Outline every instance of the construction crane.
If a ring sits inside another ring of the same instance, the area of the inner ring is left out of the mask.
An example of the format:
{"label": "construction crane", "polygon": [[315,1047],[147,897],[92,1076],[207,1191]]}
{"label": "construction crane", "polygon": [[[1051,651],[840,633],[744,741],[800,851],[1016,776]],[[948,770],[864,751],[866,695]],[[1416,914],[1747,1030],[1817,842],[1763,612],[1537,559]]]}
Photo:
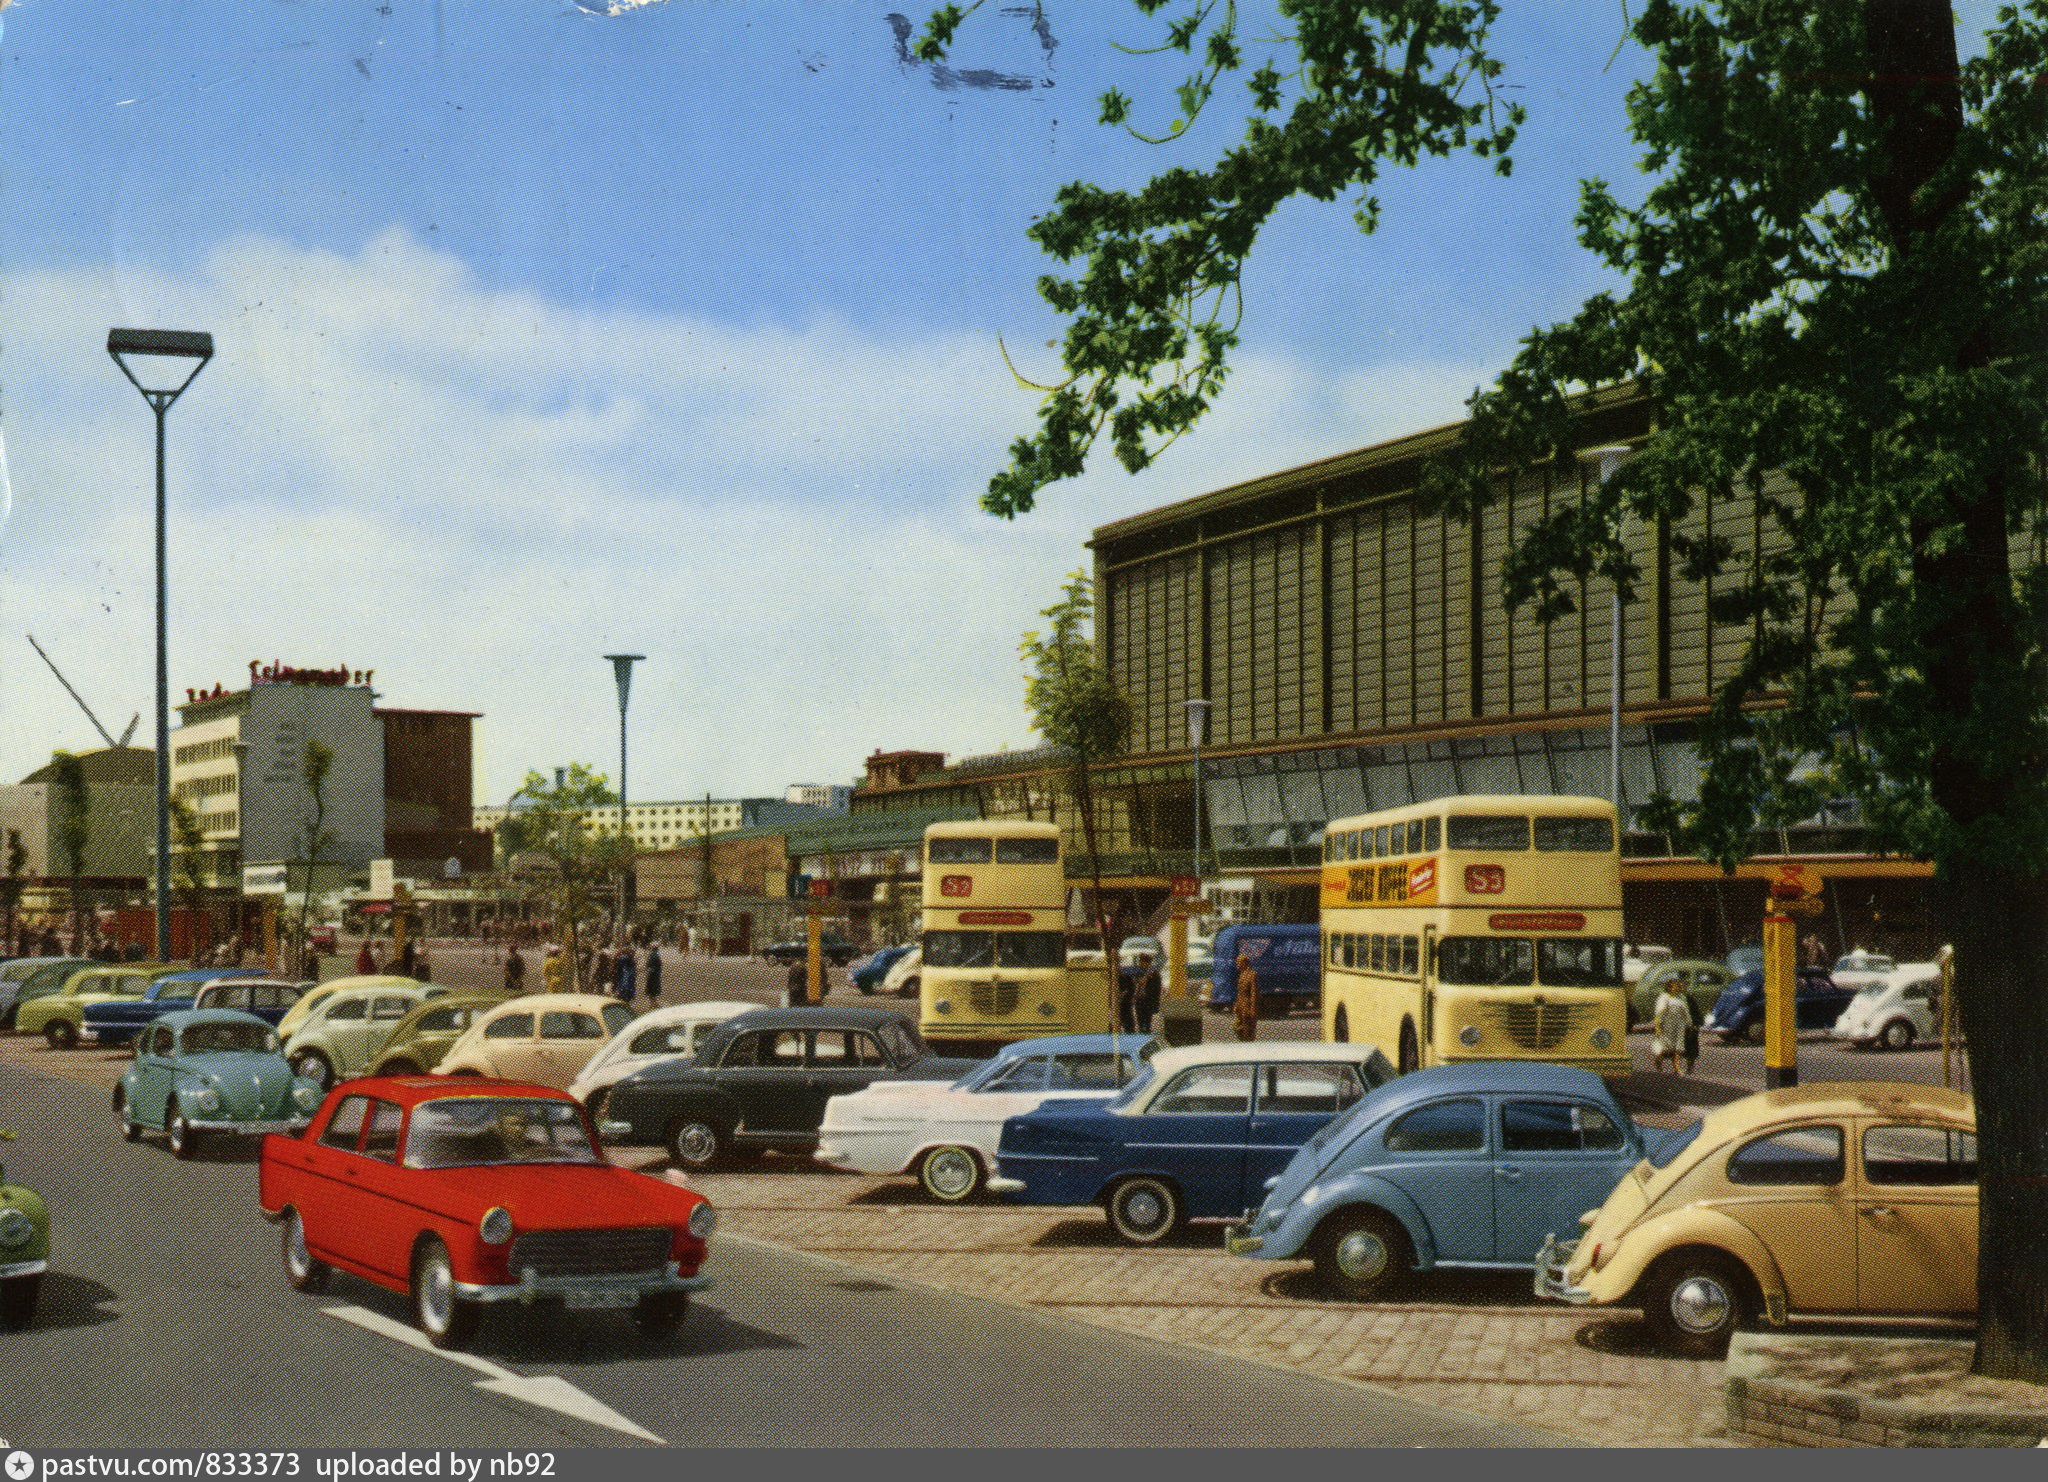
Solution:
{"label": "construction crane", "polygon": [[56,664],[29,633],[28,640],[74,700],[78,703],[109,748],[126,747],[139,725],[139,710],[132,718],[118,743],[109,733],[76,690],[70,684]]}

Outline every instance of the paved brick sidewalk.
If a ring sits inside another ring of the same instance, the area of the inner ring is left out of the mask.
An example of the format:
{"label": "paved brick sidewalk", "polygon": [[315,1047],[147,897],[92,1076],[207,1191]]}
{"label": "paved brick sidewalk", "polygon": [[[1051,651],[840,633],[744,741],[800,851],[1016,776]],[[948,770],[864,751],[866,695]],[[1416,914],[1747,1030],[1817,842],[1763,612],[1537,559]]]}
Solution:
{"label": "paved brick sidewalk", "polygon": [[1532,1425],[1610,1447],[1722,1444],[1722,1364],[1668,1357],[1651,1349],[1634,1312],[1589,1314],[1536,1300],[1521,1275],[1433,1273],[1417,1280],[1403,1300],[1374,1305],[1319,1300],[1302,1265],[1245,1261],[1222,1252],[1218,1227],[1200,1227],[1169,1247],[1140,1251],[1117,1244],[1098,1213],[979,1205],[950,1210],[922,1203],[911,1181],[812,1173],[774,1158],[759,1172],[698,1175],[689,1180],[717,1203],[723,1230],[838,1259],[875,1274],[1051,1312],[1117,1330],[1384,1389],[1416,1400]]}

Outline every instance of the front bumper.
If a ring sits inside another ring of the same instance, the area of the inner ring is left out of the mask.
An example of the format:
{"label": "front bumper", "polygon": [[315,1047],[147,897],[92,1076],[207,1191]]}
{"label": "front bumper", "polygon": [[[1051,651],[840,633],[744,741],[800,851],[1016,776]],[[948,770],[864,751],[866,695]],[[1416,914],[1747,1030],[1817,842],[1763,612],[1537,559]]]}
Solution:
{"label": "front bumper", "polygon": [[985,1186],[990,1192],[1001,1194],[1021,1192],[1027,1187],[1023,1180],[998,1174],[987,1179]]}
{"label": "front bumper", "polygon": [[225,1132],[253,1135],[272,1133],[299,1133],[310,1125],[311,1114],[303,1117],[281,1120],[264,1120],[260,1121],[225,1119],[207,1120],[186,1119],[186,1125],[193,1131],[214,1133]]}
{"label": "front bumper", "polygon": [[526,1305],[538,1300],[560,1300],[572,1306],[631,1306],[644,1296],[701,1292],[714,1284],[710,1275],[681,1276],[675,1261],[660,1270],[620,1274],[540,1277],[528,1266],[515,1285],[455,1284],[456,1295],[463,1300],[484,1303],[518,1302]]}
{"label": "front bumper", "polygon": [[0,1263],[0,1280],[37,1275],[47,1271],[47,1262],[44,1258],[10,1263]]}
{"label": "front bumper", "polygon": [[600,1139],[606,1142],[624,1142],[632,1137],[634,1129],[633,1122],[608,1119],[597,1122],[597,1131]]}
{"label": "front bumper", "polygon": [[1230,1254],[1240,1256],[1254,1256],[1262,1250],[1265,1244],[1265,1237],[1252,1233],[1250,1221],[1230,1223],[1225,1230],[1225,1249]]}
{"label": "front bumper", "polygon": [[1565,1272],[1578,1242],[1558,1242],[1554,1234],[1548,1235],[1535,1257],[1533,1290],[1537,1296],[1578,1305],[1590,1304],[1594,1299],[1589,1290],[1569,1284]]}

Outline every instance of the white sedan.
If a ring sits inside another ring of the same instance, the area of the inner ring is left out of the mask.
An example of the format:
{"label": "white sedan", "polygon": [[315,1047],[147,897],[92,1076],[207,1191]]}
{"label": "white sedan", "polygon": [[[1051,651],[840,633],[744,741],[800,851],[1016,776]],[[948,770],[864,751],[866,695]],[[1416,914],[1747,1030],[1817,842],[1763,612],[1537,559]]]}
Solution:
{"label": "white sedan", "polygon": [[713,1028],[732,1016],[760,1007],[757,1003],[734,1001],[707,1001],[668,1006],[650,1011],[634,1019],[589,1060],[566,1090],[584,1104],[595,1121],[600,1117],[606,1092],[619,1080],[655,1062],[691,1056]]}
{"label": "white sedan", "polygon": [[1112,1096],[1160,1043],[1130,1035],[1086,1034],[1047,1037],[1015,1043],[955,1082],[878,1082],[861,1091],[831,1098],[826,1105],[815,1158],[834,1167],[870,1174],[917,1173],[928,1196],[943,1203],[957,1203],[972,1197],[984,1184],[1006,1119],[1051,1100]]}

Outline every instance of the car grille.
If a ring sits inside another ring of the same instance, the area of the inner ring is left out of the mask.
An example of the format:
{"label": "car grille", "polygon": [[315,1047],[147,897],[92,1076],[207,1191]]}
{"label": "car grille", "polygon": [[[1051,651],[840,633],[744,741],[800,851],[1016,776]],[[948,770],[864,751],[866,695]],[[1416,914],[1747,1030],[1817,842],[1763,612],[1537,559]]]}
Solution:
{"label": "car grille", "polygon": [[1007,1017],[1016,1009],[1023,984],[998,980],[975,982],[969,985],[969,1000],[974,1013],[983,1017]]}
{"label": "car grille", "polygon": [[1502,1032],[1516,1045],[1529,1051],[1548,1052],[1583,1031],[1594,1006],[1583,1003],[1553,1003],[1537,1001],[1487,1004],[1483,1008],[1483,1018],[1488,1024]]}
{"label": "car grille", "polygon": [[661,1268],[668,1260],[674,1232],[667,1227],[536,1231],[519,1235],[513,1243],[509,1264],[515,1275],[531,1267],[538,1277],[574,1276],[637,1272]]}

